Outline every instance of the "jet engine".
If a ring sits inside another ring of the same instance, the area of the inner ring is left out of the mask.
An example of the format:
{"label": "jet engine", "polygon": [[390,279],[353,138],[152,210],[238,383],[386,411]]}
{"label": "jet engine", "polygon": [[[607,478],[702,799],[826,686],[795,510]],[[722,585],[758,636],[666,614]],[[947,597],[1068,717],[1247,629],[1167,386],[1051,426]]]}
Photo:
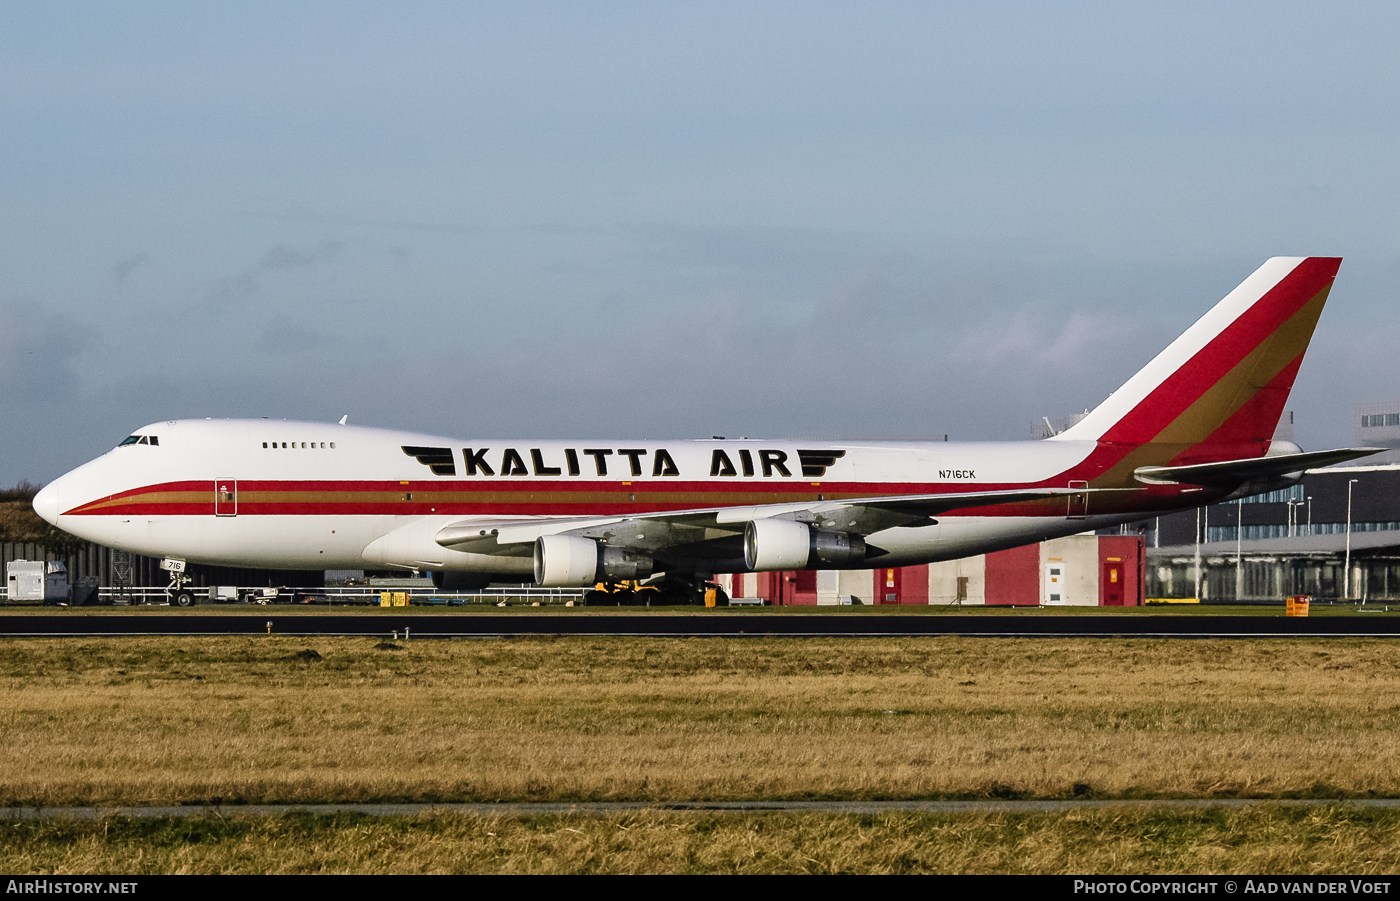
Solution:
{"label": "jet engine", "polygon": [[538,537],[534,549],[534,580],[543,587],[589,586],[601,581],[641,580],[650,577],[654,562],[649,555],[624,548],[610,547],[592,539],[569,536],[554,535]]}
{"label": "jet engine", "polygon": [[839,532],[821,531],[807,524],[784,520],[762,519],[751,521],[746,525],[744,539],[745,566],[754,571],[792,570],[808,568],[833,569],[863,565],[867,547],[861,537]]}

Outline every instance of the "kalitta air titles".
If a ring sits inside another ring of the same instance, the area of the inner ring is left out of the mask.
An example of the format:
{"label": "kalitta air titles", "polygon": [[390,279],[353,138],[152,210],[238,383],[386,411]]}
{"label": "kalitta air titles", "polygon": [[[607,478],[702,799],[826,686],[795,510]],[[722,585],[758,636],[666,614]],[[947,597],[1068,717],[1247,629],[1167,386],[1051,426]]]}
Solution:
{"label": "kalitta air titles", "polygon": [[[602,478],[623,476],[663,478],[684,476],[675,457],[668,448],[609,448],[569,447],[548,451],[542,447],[518,448],[467,447],[461,449],[465,476],[591,476]],[[714,448],[709,455],[709,475],[775,478],[793,478],[789,450],[741,447],[736,449]],[[446,447],[403,446],[402,451],[428,467],[434,475],[454,477],[457,473],[453,449]],[[801,478],[821,478],[846,450],[796,450]],[[952,478],[971,478],[970,470],[958,470]],[[700,473],[685,473],[686,478]]]}

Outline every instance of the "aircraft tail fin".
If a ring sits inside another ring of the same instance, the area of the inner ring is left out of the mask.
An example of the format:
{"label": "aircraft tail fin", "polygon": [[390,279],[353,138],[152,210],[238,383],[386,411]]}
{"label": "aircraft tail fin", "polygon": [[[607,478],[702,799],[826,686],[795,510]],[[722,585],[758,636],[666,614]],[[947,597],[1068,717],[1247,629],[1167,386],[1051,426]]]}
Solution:
{"label": "aircraft tail fin", "polygon": [[1276,257],[1268,260],[1126,383],[1080,421],[1051,440],[1092,440],[1125,448],[1152,446],[1151,452],[1130,455],[1136,465],[1182,465],[1265,455],[1341,261],[1330,257]]}

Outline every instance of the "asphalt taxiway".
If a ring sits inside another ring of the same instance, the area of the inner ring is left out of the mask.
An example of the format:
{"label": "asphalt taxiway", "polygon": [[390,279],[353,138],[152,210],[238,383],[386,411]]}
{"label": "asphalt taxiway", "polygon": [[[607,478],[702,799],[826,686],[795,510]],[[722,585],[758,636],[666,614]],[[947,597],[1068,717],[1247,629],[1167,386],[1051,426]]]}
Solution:
{"label": "asphalt taxiway", "polygon": [[598,613],[580,610],[564,614],[549,612],[519,614],[475,612],[420,614],[387,610],[347,615],[328,612],[267,609],[266,613],[226,614],[156,610],[127,613],[88,613],[75,610],[54,614],[0,614],[0,636],[234,635],[262,634],[423,638],[474,638],[559,635],[685,637],[848,637],[927,636],[1155,638],[1400,637],[1400,616],[1364,615],[1290,618],[1284,616],[1202,615],[888,615],[849,613],[814,615],[795,612],[735,613],[710,611],[692,614]]}

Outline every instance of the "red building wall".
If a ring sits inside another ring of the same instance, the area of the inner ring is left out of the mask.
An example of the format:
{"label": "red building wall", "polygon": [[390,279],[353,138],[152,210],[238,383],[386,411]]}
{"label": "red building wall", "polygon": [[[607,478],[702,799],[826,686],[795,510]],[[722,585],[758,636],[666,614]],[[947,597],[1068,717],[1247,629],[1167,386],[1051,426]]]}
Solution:
{"label": "red building wall", "polygon": [[792,581],[787,583],[791,590],[791,598],[789,603],[797,605],[817,605],[817,570],[802,570],[783,574],[792,577]]}
{"label": "red building wall", "polygon": [[[1107,606],[1142,606],[1145,577],[1145,539],[1141,536],[1100,536],[1098,550],[1100,572],[1099,585],[1099,604]],[[1122,586],[1115,586],[1111,576],[1116,570]]]}
{"label": "red building wall", "polygon": [[756,574],[757,596],[764,598],[773,606],[805,605],[813,605],[817,603],[816,571],[797,571],[763,572]]}
{"label": "red building wall", "polygon": [[1037,606],[1039,602],[1039,590],[1040,548],[1038,543],[1006,550],[989,553],[985,556],[985,601],[986,605],[1017,606]]}
{"label": "red building wall", "polygon": [[905,567],[877,569],[872,572],[875,604],[927,605],[929,601],[929,565],[917,565]]}

